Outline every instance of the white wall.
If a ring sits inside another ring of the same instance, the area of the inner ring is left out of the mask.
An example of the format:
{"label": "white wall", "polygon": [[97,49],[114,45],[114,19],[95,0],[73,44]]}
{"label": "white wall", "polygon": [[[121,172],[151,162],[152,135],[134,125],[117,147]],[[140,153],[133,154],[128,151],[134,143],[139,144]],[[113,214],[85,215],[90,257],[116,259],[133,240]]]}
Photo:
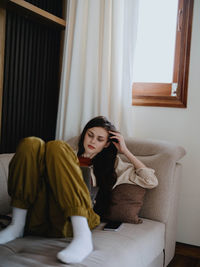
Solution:
{"label": "white wall", "polygon": [[178,218],[177,241],[200,246],[200,117],[200,36],[200,0],[195,0],[193,18],[193,27],[191,49],[190,71],[189,75],[188,98],[188,107],[185,109],[174,108],[146,107],[132,107],[132,121],[134,128],[134,136],[137,137],[159,139],[166,140],[183,146],[186,150],[187,154],[181,161],[183,168],[182,180],[180,186],[180,194],[178,214]]}

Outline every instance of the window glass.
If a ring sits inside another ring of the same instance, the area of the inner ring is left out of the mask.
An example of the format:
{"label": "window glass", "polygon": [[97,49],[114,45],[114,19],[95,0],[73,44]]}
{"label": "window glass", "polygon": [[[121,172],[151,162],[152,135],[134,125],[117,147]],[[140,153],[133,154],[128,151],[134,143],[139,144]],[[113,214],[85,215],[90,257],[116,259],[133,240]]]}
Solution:
{"label": "window glass", "polygon": [[177,18],[178,0],[139,0],[139,13],[138,26],[136,48],[134,58],[134,63],[133,82],[147,82],[172,83],[173,76],[174,58],[176,35],[176,24]]}

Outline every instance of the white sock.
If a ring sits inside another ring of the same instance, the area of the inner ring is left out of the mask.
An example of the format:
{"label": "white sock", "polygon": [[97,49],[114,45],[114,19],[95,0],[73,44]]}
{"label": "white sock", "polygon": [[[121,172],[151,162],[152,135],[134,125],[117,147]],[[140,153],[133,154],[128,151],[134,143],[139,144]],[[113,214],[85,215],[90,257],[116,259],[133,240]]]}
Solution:
{"label": "white sock", "polygon": [[12,220],[10,225],[0,232],[0,244],[4,244],[15,239],[19,237],[22,237],[24,232],[24,228],[26,220],[27,210],[13,207],[12,216]]}
{"label": "white sock", "polygon": [[88,223],[86,218],[81,216],[71,216],[71,219],[73,231],[73,238],[71,242],[68,247],[61,251],[57,254],[57,258],[61,261],[65,263],[79,263],[91,253],[93,249],[92,236],[91,232],[89,228]]}

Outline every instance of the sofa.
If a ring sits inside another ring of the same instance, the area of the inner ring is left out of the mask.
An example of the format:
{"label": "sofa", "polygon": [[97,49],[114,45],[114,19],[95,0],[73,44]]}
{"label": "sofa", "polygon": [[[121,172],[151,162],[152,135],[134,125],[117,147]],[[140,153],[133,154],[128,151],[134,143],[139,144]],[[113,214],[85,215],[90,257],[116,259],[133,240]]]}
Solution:
{"label": "sofa", "polygon": [[[184,148],[168,142],[157,140],[128,138],[126,143],[131,152],[141,160],[149,167],[155,169],[159,184],[157,187],[146,192],[144,202],[139,214],[143,221],[141,224],[123,223],[118,231],[104,231],[103,227],[105,223],[102,223],[92,231],[94,249],[92,253],[79,264],[67,265],[60,262],[56,259],[56,254],[70,243],[71,239],[57,238],[50,238],[27,236],[23,238],[19,238],[6,244],[0,246],[0,267],[41,266],[39,267],[56,266],[93,267],[158,267],[167,266],[173,257],[175,250],[177,210],[180,180],[182,167],[179,161],[185,154]],[[13,154],[0,154],[0,214],[7,214],[12,211],[9,205],[10,199],[7,192],[7,188],[8,166]],[[76,144],[76,138],[69,141],[73,148]]]}

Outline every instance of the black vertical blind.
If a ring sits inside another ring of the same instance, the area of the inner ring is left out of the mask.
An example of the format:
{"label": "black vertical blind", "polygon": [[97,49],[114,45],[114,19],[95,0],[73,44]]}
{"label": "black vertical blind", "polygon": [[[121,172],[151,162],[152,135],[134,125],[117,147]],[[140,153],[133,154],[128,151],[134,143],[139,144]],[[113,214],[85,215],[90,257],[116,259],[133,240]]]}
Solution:
{"label": "black vertical blind", "polygon": [[50,13],[51,13],[56,16],[61,17],[62,17],[62,0],[25,0],[25,1],[30,3]]}
{"label": "black vertical blind", "polygon": [[16,146],[21,138],[29,136],[36,136],[40,137],[46,141],[54,139],[55,135],[59,87],[59,69],[60,47],[60,31],[54,28],[50,29],[47,25],[40,24],[21,15],[12,11],[7,11],[6,28],[6,39],[5,48],[4,71],[3,98],[0,153],[15,152]]}

